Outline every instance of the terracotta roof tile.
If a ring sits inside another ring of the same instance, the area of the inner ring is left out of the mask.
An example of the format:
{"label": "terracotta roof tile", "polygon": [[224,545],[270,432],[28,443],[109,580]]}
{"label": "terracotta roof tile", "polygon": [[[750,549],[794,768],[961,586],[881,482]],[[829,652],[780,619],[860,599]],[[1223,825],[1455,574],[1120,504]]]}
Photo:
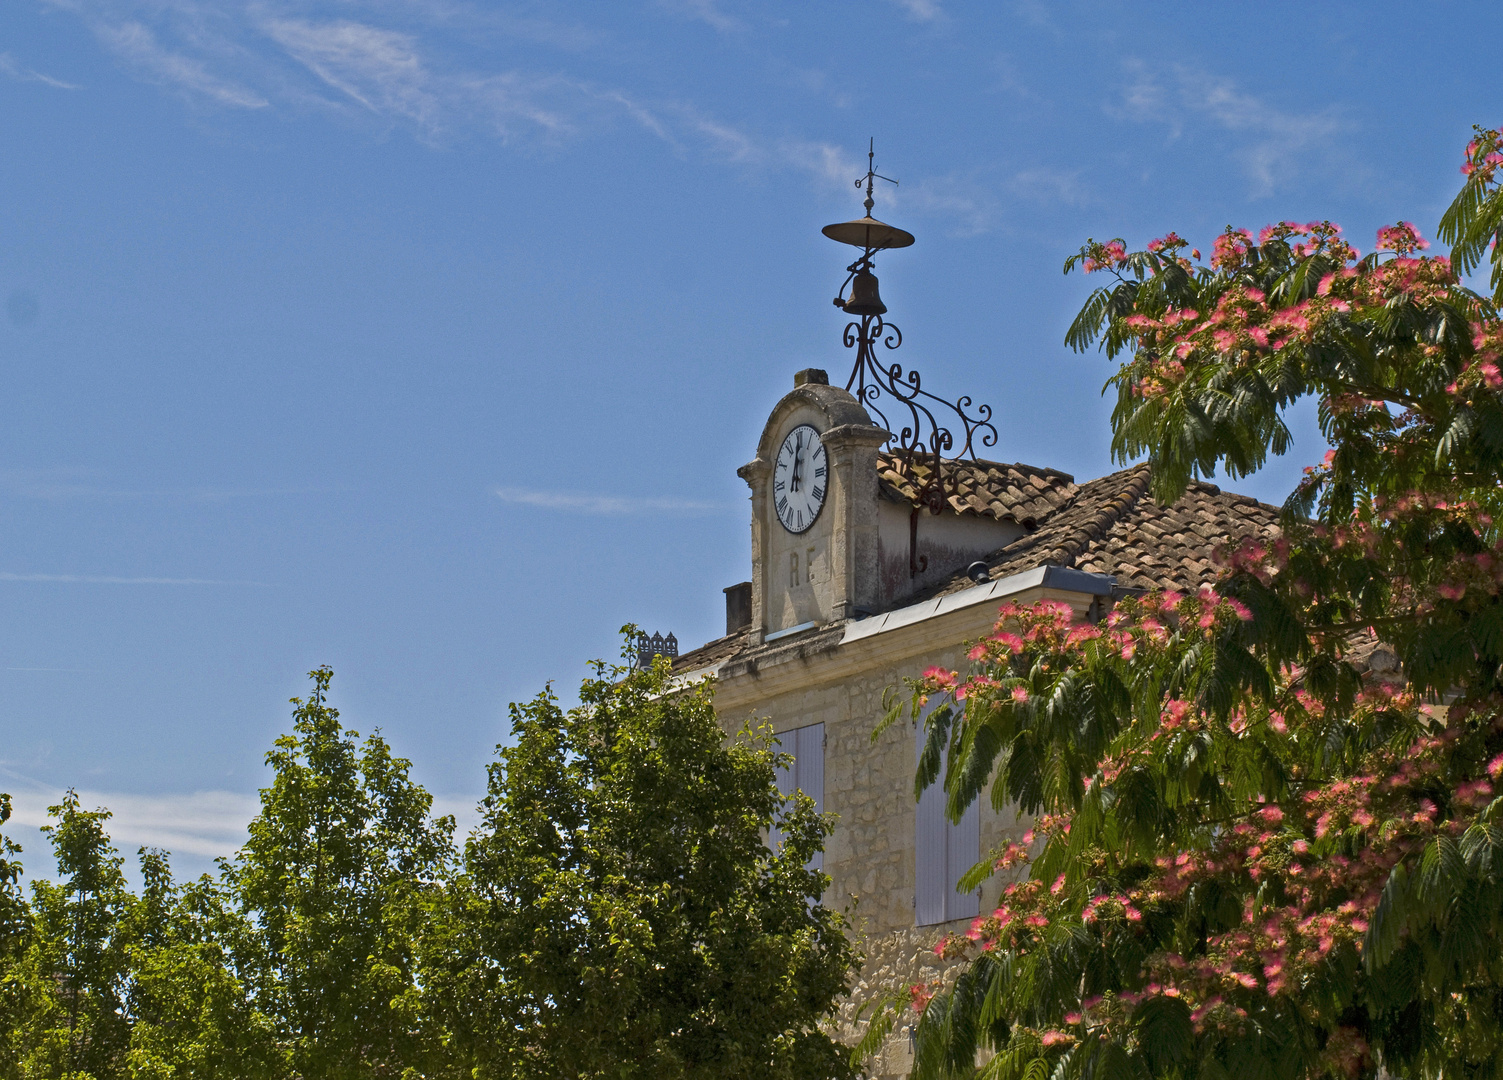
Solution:
{"label": "terracotta roof tile", "polygon": [[744,629],[737,633],[713,640],[693,650],[681,653],[674,662],[673,667],[680,671],[689,671],[710,666],[736,655],[744,650],[749,643],[748,631]]}
{"label": "terracotta roof tile", "polygon": [[[971,514],[1029,525],[1039,522],[1070,502],[1078,489],[1069,474],[1019,463],[1009,464],[986,461],[945,461],[940,465],[950,494],[947,502],[956,514]],[[928,478],[933,464],[922,459],[911,459],[884,453],[878,459],[879,488],[883,496],[893,501],[915,503],[918,490]]]}
{"label": "terracotta roof tile", "polygon": [[[987,560],[992,579],[1051,564],[1116,575],[1120,584],[1136,587],[1193,589],[1216,578],[1218,571],[1211,558],[1217,548],[1248,533],[1276,534],[1279,509],[1242,496],[1224,492],[1216,485],[1194,482],[1174,505],[1160,508],[1148,493],[1148,468],[1140,465],[1080,485],[1068,505],[1041,521],[1036,532],[1017,540]],[[958,591],[975,583],[961,573],[935,591],[939,594]]]}

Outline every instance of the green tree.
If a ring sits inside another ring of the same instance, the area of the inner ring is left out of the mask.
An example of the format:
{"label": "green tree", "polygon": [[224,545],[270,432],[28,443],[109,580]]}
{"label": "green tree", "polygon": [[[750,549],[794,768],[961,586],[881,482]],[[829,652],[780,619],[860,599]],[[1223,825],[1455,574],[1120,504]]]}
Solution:
{"label": "green tree", "polygon": [[[510,711],[515,742],[490,767],[483,823],[466,844],[463,874],[455,881],[428,975],[465,1063],[482,1080],[552,1077],[675,1080],[850,1076],[845,1053],[824,1030],[857,964],[840,915],[819,902],[827,879],[806,865],[831,827],[802,795],[783,804],[773,782],[776,757],[764,736],[727,741],[716,721],[709,684],[679,688],[662,661],[648,671],[599,667],[581,686],[579,707],[564,711],[550,691]],[[774,821],[787,839],[775,853],[764,840]]]}
{"label": "green tree", "polygon": [[[1407,222],[1379,230],[1377,251],[1361,258],[1329,221],[1224,232],[1207,266],[1174,233],[1132,254],[1121,240],[1089,244],[1066,265],[1116,278],[1091,296],[1066,340],[1126,357],[1115,376],[1114,449],[1124,461],[1146,453],[1159,499],[1175,500],[1195,474],[1244,476],[1289,446],[1283,410],[1313,396],[1331,451],[1290,494],[1277,541],[1249,540],[1226,552],[1222,582],[1191,597],[1161,592],[1123,603],[1102,625],[1071,625],[1068,609],[1045,605],[1008,610],[993,636],[975,645],[970,672],[932,671],[915,689],[914,705],[935,694],[917,786],[942,780],[952,815],[980,796],[1037,815],[1036,832],[985,860],[964,884],[1008,874],[1002,905],[937,950],[962,962],[949,983],[910,989],[919,1010],[916,1076],[931,1078],[984,1074],[997,1080],[1357,1076],[1494,1077],[1503,1072],[1503,751],[1503,548],[1496,520],[1503,481],[1503,325],[1492,302],[1460,284],[1455,267],[1477,267],[1500,223],[1498,132],[1483,131],[1467,150],[1467,184],[1444,220],[1457,260],[1420,255],[1426,244]],[[1361,661],[1380,641],[1398,652],[1402,672],[1392,677]]]}
{"label": "green tree", "polygon": [[129,978],[125,917],[132,899],[125,885],[121,860],[104,829],[110,812],[83,809],[76,792],[69,790],[61,804],[48,808],[54,822],[42,828],[51,840],[62,882],[37,881],[32,887],[33,931],[25,962],[25,981],[33,1004],[21,1034],[26,1046],[22,1075],[61,1078],[87,1077],[99,1080],[123,1075],[123,1061],[130,1034],[125,1002]]}
{"label": "green tree", "polygon": [[[21,846],[8,836],[0,836],[0,1078],[12,1080],[21,1076],[21,1067],[26,1054],[24,1034],[30,1027],[29,1014],[36,1004],[25,962],[31,935],[31,912],[20,884],[22,865],[15,857],[21,853]],[[0,828],[7,824],[12,814],[11,795],[0,793]]]}
{"label": "green tree", "polygon": [[143,889],[130,914],[130,974],[129,1011],[132,1024],[126,1062],[131,1080],[269,1080],[289,1075],[287,1053],[276,1045],[276,1026],[251,997],[247,981],[240,976],[237,958],[256,958],[254,927],[233,908],[231,897],[207,876],[180,888],[173,882],[166,852],[141,850]]}
{"label": "green tree", "polygon": [[379,734],[357,743],[358,732],[344,730],[326,698],[332,672],[325,666],[309,674],[315,688],[306,700],[294,699],[294,733],[279,738],[266,760],[276,775],[261,793],[261,812],[250,825],[248,841],[225,871],[225,881],[243,917],[254,927],[243,964],[257,1010],[272,1019],[295,1076],[325,1078],[391,1077],[430,1074],[441,1066],[442,1042],[424,1007],[415,961],[428,910],[452,859],[453,818],[430,819],[431,796],[408,777],[410,762],[393,756]]}

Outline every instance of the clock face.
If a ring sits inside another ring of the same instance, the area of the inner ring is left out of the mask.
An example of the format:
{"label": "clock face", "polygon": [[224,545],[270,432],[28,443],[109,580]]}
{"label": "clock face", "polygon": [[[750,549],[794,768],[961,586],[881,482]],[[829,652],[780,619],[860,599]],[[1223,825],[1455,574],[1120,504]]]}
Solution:
{"label": "clock face", "polygon": [[811,425],[800,425],[788,433],[778,452],[773,474],[773,497],[778,519],[789,532],[797,534],[804,532],[813,525],[822,508],[828,483],[827,457],[818,432]]}

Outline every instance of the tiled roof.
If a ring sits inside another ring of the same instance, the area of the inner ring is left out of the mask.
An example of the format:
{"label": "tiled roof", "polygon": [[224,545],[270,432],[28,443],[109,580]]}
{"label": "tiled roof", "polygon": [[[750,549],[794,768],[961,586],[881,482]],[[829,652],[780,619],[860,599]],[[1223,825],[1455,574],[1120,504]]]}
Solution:
{"label": "tiled roof", "polygon": [[[1247,534],[1271,535],[1276,532],[1279,509],[1247,497],[1225,492],[1213,484],[1193,482],[1177,502],[1161,507],[1150,497],[1148,466],[1140,465],[1082,484],[1069,505],[1040,524],[1036,531],[1013,542],[987,560],[993,580],[1046,564],[1115,575],[1120,585],[1193,589],[1214,579],[1219,571],[1210,559],[1217,548]],[[947,593],[969,587],[975,583],[961,574],[937,591]]]}
{"label": "tiled roof", "polygon": [[[1031,527],[1070,502],[1078,488],[1069,474],[1019,463],[1009,464],[985,461],[957,461],[943,460],[941,467],[947,490],[954,491],[947,500],[954,513],[991,517],[1000,521],[1013,521]],[[909,461],[884,452],[878,459],[879,490],[884,497],[899,502],[915,502],[918,490],[930,475],[932,464],[920,458]]]}
{"label": "tiled roof", "polygon": [[745,650],[749,642],[748,630],[744,629],[737,633],[713,640],[693,650],[681,653],[674,661],[674,669],[681,671],[691,671],[713,665],[736,655]]}
{"label": "tiled roof", "polygon": [[[1221,546],[1247,535],[1273,536],[1278,530],[1278,508],[1222,490],[1213,484],[1192,482],[1177,502],[1161,508],[1149,493],[1149,467],[1141,464],[1077,486],[1067,474],[1020,465],[960,462],[958,480],[966,511],[1033,525],[1033,530],[985,559],[992,581],[1049,564],[1116,576],[1119,585],[1148,588],[1169,587],[1191,591],[1218,576],[1212,555]],[[675,666],[683,672],[729,660],[754,662],[765,653],[793,648],[835,648],[839,640],[838,627],[830,632],[771,645],[753,646],[746,631],[720,639],[680,656]],[[912,485],[893,471],[891,458],[879,458],[880,480],[887,498],[911,498]],[[971,588],[977,583],[961,572],[920,596],[904,599],[906,604]]]}

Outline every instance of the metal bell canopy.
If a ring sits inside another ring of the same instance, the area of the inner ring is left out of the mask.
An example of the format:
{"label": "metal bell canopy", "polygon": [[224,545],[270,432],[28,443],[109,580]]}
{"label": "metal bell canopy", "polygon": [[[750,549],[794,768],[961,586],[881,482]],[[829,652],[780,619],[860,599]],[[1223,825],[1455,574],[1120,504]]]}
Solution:
{"label": "metal bell canopy", "polygon": [[[881,365],[874,349],[879,339],[888,350],[902,346],[901,330],[881,318],[888,310],[880,297],[872,258],[878,250],[905,248],[916,242],[913,234],[872,218],[874,179],[882,179],[897,186],[897,181],[874,172],[874,141],[869,146],[869,172],[854,183],[858,189],[865,185],[864,217],[823,227],[823,236],[862,249],[862,255],[847,268],[848,274],[833,303],[860,320],[847,323],[843,337],[845,347],[858,349],[855,364],[845,387],[890,431],[889,449],[899,470],[911,476],[918,495],[910,519],[910,577],[927,570],[927,556],[917,556],[917,526],[921,508],[940,515],[955,486],[955,468],[942,469],[942,460],[956,448],[954,434],[935,420],[934,405],[953,412],[960,421],[965,439],[952,459],[975,459],[974,442],[989,448],[998,441],[989,405],[974,406],[971,398],[963,394],[952,403],[923,389],[921,375],[914,369],[905,374],[900,364]],[[900,430],[890,422],[877,402],[885,395],[893,399],[888,405],[901,420],[904,407],[909,414]]]}
{"label": "metal bell canopy", "polygon": [[903,248],[912,245],[916,240],[912,234],[871,217],[869,211],[864,217],[845,222],[828,225],[821,230],[824,235],[833,240],[853,246],[870,250]]}

